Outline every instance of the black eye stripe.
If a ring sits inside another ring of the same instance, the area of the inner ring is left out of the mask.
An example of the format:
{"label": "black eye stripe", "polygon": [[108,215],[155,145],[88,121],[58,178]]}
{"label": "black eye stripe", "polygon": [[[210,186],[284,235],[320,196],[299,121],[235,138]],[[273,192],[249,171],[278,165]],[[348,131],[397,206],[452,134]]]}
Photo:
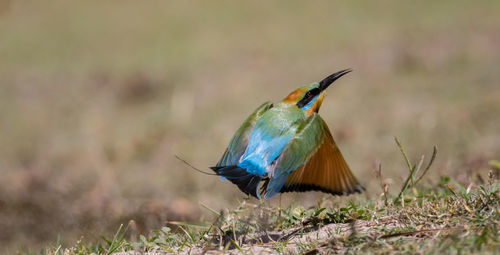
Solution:
{"label": "black eye stripe", "polygon": [[313,98],[321,92],[320,89],[316,88],[309,90],[299,102],[297,102],[297,106],[300,108],[301,108],[311,101]]}

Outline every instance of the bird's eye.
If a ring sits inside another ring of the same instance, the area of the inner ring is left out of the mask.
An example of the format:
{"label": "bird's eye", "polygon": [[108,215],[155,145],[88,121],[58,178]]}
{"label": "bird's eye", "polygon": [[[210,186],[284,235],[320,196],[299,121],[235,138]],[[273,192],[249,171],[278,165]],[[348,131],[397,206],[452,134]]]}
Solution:
{"label": "bird's eye", "polygon": [[309,91],[308,91],[305,96],[307,98],[311,97],[312,95],[313,94]]}

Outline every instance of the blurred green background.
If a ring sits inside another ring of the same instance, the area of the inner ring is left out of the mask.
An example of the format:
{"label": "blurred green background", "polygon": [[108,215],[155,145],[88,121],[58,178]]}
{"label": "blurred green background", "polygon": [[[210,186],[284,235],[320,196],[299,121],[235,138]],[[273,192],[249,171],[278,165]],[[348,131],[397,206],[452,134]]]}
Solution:
{"label": "blurred green background", "polygon": [[[437,183],[439,175],[448,175],[465,184],[488,171],[488,160],[500,159],[500,1],[251,1],[24,1],[0,0],[0,247],[12,252],[18,249],[38,249],[60,237],[68,245],[79,239],[92,240],[116,230],[119,224],[134,219],[142,233],[163,226],[167,220],[195,221],[211,215],[200,206],[200,202],[215,209],[230,208],[245,196],[234,186],[215,177],[201,175],[174,158],[176,154],[204,170],[216,163],[239,124],[262,102],[280,100],[297,87],[323,78],[331,73],[349,67],[355,70],[330,88],[320,113],[327,122],[353,171],[368,190],[362,197],[377,197],[381,192],[372,170],[375,163],[381,162],[383,174],[393,191],[399,188],[408,171],[392,137],[399,136],[413,161],[425,153],[429,158],[433,144],[439,145],[438,157],[426,184]],[[313,204],[325,194],[312,193],[283,195],[283,203]],[[279,197],[268,202],[276,205]]]}

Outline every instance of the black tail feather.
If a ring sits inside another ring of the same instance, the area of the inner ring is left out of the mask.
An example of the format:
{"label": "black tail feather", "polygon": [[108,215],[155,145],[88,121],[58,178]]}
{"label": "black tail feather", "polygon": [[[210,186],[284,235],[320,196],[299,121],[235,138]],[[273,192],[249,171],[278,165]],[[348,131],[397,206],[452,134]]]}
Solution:
{"label": "black tail feather", "polygon": [[232,166],[222,166],[211,167],[212,170],[217,173],[217,175],[221,176],[227,179],[238,186],[240,190],[247,194],[251,195],[259,199],[258,192],[258,187],[260,182],[262,178],[260,176],[251,174],[246,171],[246,170],[235,165]]}

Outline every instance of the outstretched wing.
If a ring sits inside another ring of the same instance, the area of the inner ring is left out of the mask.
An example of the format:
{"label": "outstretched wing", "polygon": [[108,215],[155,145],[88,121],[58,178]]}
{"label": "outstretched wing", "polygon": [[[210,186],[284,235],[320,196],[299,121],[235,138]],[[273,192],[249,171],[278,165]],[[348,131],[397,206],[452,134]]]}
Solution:
{"label": "outstretched wing", "polygon": [[217,164],[216,167],[225,166],[236,165],[241,157],[245,151],[248,144],[251,133],[255,124],[260,117],[268,110],[274,105],[270,102],[266,102],[260,106],[247,118],[236,132],[232,138],[227,148],[222,157]]}
{"label": "outstretched wing", "polygon": [[276,160],[276,167],[265,191],[265,197],[270,198],[279,192],[302,191],[308,191],[312,190],[321,191],[337,195],[350,194],[356,192],[360,192],[364,189],[358,182],[352,173],[335,143],[331,134],[326,124],[318,114],[312,114],[298,129],[296,135],[292,138],[280,157]]}

